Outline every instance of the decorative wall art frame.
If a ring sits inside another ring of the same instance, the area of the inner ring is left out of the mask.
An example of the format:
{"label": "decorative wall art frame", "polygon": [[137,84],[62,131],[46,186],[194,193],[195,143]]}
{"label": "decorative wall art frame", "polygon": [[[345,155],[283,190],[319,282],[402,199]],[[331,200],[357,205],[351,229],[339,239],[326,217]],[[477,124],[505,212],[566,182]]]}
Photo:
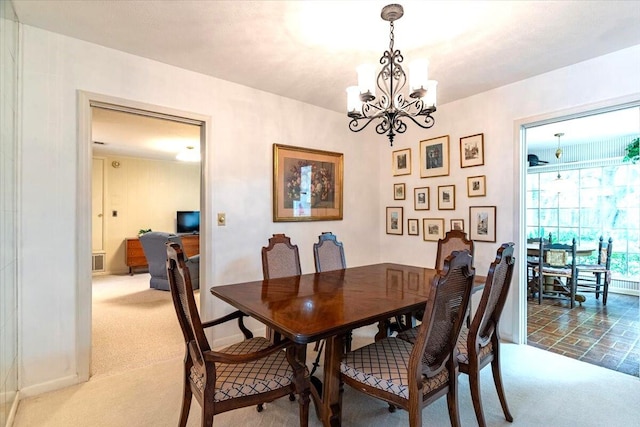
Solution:
{"label": "decorative wall art frame", "polygon": [[405,200],[406,196],[405,195],[405,191],[406,187],[404,183],[395,183],[393,187],[394,191],[394,200]]}
{"label": "decorative wall art frame", "polygon": [[419,235],[419,220],[417,219],[408,219],[407,222],[408,235]]}
{"label": "decorative wall art frame", "polygon": [[273,222],[280,222],[336,220],[343,220],[343,154],[339,153],[284,145],[273,144]]}
{"label": "decorative wall art frame", "polygon": [[430,210],[429,193],[429,187],[419,187],[414,189],[414,210]]}
{"label": "decorative wall art frame", "polygon": [[496,242],[496,206],[471,206],[469,209],[470,239],[475,241]]}
{"label": "decorative wall art frame", "polygon": [[386,207],[386,234],[403,235],[403,207]]}
{"label": "decorative wall art frame", "polygon": [[437,241],[444,238],[444,218],[423,218],[423,235],[425,241]]}
{"label": "decorative wall art frame", "polygon": [[477,197],[486,196],[486,178],[485,174],[480,176],[473,176],[467,178],[467,191],[468,197]]}
{"label": "decorative wall art frame", "polygon": [[448,185],[446,186],[438,186],[438,210],[455,210],[455,185]]}
{"label": "decorative wall art frame", "polygon": [[406,148],[408,149],[399,150],[392,152],[392,164],[393,176],[410,175],[411,173],[411,148]]}
{"label": "decorative wall art frame", "polygon": [[462,219],[451,219],[450,222],[450,228],[451,230],[455,230],[464,231],[464,220]]}
{"label": "decorative wall art frame", "polygon": [[441,176],[449,176],[449,135],[420,141],[420,174],[421,178]]}
{"label": "decorative wall art frame", "polygon": [[483,133],[473,135],[460,138],[460,162],[461,168],[484,165],[484,150]]}

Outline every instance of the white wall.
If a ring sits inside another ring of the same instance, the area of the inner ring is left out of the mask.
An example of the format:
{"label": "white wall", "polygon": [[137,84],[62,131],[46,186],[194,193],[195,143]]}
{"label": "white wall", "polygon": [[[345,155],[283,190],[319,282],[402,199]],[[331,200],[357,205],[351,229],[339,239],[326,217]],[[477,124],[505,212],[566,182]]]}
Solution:
{"label": "white wall", "polygon": [[[207,190],[211,194],[209,212],[226,212],[226,227],[210,226],[204,241],[213,271],[209,286],[261,278],[260,250],[272,233],[285,232],[300,248],[303,272],[313,272],[312,245],[322,231],[334,231],[344,243],[349,265],[360,265],[379,261],[379,217],[370,214],[379,206],[377,152],[364,137],[349,132],[344,115],[145,59],[24,25],[24,70],[23,145],[20,183],[23,193],[21,209],[23,261],[19,276],[23,297],[21,307],[22,335],[21,389],[44,390],[75,381],[77,362],[75,358],[76,334],[76,212],[78,153],[77,126],[77,91],[82,90],[201,114],[213,118],[207,149]],[[271,201],[272,143],[316,148],[344,153],[344,221],[297,223],[273,223]],[[206,292],[204,308],[205,315],[214,316],[228,309]]]}
{"label": "white wall", "polygon": [[[449,218],[461,218],[465,219],[465,230],[469,232],[469,206],[497,206],[497,232],[496,243],[476,242],[474,262],[478,274],[485,275],[500,243],[511,241],[519,243],[519,229],[525,225],[514,223],[514,217],[518,216],[519,174],[525,162],[519,163],[520,142],[514,131],[516,122],[532,117],[551,116],[562,116],[569,110],[590,110],[597,104],[615,103],[621,98],[640,100],[640,45],[512,84],[438,107],[435,126],[428,130],[421,130],[410,124],[407,133],[396,137],[394,148],[380,147],[379,167],[384,171],[390,168],[392,151],[407,148],[412,150],[412,176],[393,177],[391,172],[381,174],[381,203],[378,210],[379,220],[384,224],[384,206],[404,206],[405,218],[445,218],[445,229],[449,230]],[[424,242],[421,236],[404,236],[382,235],[382,255],[386,260],[432,267],[435,260],[437,242]],[[450,135],[450,176],[421,179],[419,171],[419,141],[442,135]],[[485,165],[461,169],[459,138],[484,132]],[[503,338],[515,339],[518,318],[516,289],[512,289],[502,319]],[[456,185],[456,211],[438,211],[437,206],[437,189],[438,185]],[[467,198],[466,177],[486,174],[486,197]],[[413,211],[413,187],[430,186],[431,211]],[[406,182],[407,200],[393,201],[393,183]],[[516,270],[512,287],[519,287]]]}
{"label": "white wall", "polygon": [[[405,217],[465,218],[467,228],[469,204],[496,205],[499,224],[496,243],[478,243],[475,264],[483,275],[500,241],[518,241],[517,217],[519,166],[513,163],[519,154],[514,122],[527,117],[550,114],[632,95],[640,98],[640,45],[439,107],[434,129],[420,130],[410,123],[408,133],[398,136],[392,150],[382,138],[372,133],[351,134],[346,128],[347,118],[340,114],[33,28],[25,26],[23,137],[21,188],[23,195],[21,207],[23,260],[19,281],[24,293],[21,308],[22,330],[22,388],[75,376],[75,249],[77,144],[76,90],[84,90],[211,116],[213,121],[206,161],[209,165],[206,178],[211,197],[210,211],[227,213],[227,227],[211,227],[205,241],[213,268],[212,286],[261,277],[259,249],[274,232],[286,232],[300,246],[303,272],[313,271],[311,247],[320,231],[334,231],[345,244],[348,265],[359,265],[380,260],[430,266],[435,258],[435,243],[422,241],[422,237],[384,235],[385,207],[399,204],[392,196],[392,183],[406,181],[409,198],[400,204],[405,207]],[[343,222],[271,223],[271,151],[273,143],[310,147],[345,153],[345,202]],[[419,179],[418,164],[418,141],[446,134],[451,136],[451,174],[447,177]],[[485,137],[485,165],[463,170],[459,168],[459,137],[482,132]],[[412,147],[414,173],[408,177],[391,177],[391,151]],[[437,186],[456,184],[457,196],[455,213],[438,212],[433,204]],[[412,196],[414,186],[431,186],[432,210],[426,215],[414,215]],[[466,176],[487,174],[487,198],[466,200]],[[517,325],[515,289],[502,323],[508,337]],[[213,315],[228,309],[207,297],[203,310]]]}

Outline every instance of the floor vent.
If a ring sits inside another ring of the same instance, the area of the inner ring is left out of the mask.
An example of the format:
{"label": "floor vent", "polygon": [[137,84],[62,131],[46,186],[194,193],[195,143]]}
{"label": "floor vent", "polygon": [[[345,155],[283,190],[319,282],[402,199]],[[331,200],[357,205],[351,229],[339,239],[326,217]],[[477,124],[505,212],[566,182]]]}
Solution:
{"label": "floor vent", "polygon": [[92,256],[92,272],[95,273],[100,272],[104,272],[105,270],[105,253],[93,253]]}

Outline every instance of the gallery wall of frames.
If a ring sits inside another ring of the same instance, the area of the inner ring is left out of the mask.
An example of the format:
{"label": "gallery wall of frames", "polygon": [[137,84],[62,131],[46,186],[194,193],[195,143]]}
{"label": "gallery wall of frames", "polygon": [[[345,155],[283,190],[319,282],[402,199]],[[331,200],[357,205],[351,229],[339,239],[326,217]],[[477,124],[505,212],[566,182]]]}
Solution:
{"label": "gallery wall of frames", "polygon": [[[496,206],[490,206],[481,202],[488,194],[486,175],[473,172],[479,169],[469,169],[484,165],[484,133],[479,133],[459,138],[460,152],[459,160],[452,161],[450,155],[450,135],[445,135],[420,141],[416,147],[417,159],[412,159],[412,147],[392,151],[392,172],[395,180],[392,190],[394,206],[386,206],[386,233],[392,235],[422,236],[424,241],[437,241],[443,238],[447,230],[463,230],[473,241],[496,242]],[[466,173],[466,188],[459,188],[453,182],[447,183],[439,179],[437,185],[430,185],[430,178],[451,176],[452,170],[454,174]],[[420,183],[412,188],[407,188],[407,181],[417,182],[412,179],[412,165],[414,160],[418,160],[419,169],[414,172],[421,178]],[[462,196],[476,201],[464,211],[455,204]]]}

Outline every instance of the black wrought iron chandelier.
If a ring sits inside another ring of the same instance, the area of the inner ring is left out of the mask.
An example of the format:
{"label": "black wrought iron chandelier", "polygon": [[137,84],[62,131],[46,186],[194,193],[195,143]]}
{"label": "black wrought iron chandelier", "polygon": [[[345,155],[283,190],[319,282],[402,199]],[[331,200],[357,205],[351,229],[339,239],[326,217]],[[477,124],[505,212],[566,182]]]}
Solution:
{"label": "black wrought iron chandelier", "polygon": [[[386,133],[392,146],[396,134],[405,132],[407,127],[403,119],[408,118],[422,128],[431,128],[435,122],[432,113],[436,111],[436,93],[437,81],[428,80],[428,60],[416,61],[410,65],[410,99],[406,99],[402,92],[407,82],[407,76],[401,65],[404,59],[399,49],[394,51],[394,22],[402,17],[404,13],[402,5],[397,4],[390,4],[383,8],[381,14],[382,19],[390,23],[390,37],[389,50],[384,52],[380,60],[382,68],[374,80],[375,66],[367,64],[358,67],[358,86],[347,87],[347,114],[351,119],[349,126],[350,131],[358,132],[364,129],[375,119],[381,120],[376,126],[376,132],[381,135]],[[381,93],[376,97],[376,84]]]}

